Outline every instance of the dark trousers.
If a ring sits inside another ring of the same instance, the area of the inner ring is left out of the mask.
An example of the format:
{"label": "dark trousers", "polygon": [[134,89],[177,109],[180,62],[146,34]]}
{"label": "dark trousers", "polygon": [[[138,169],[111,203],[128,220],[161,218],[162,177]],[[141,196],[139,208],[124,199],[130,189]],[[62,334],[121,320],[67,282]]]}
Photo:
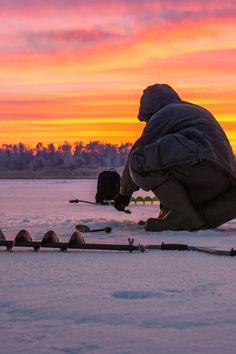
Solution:
{"label": "dark trousers", "polygon": [[[140,155],[133,154],[130,158],[129,166],[131,175],[134,183],[144,190],[148,191],[149,190],[155,191],[155,194],[159,197],[161,202],[165,207],[166,203],[170,209],[168,194],[176,192],[176,199],[172,198],[174,203],[181,204],[181,194],[186,193],[193,206],[197,208],[201,205],[223,193],[233,186],[229,176],[225,172],[214,165],[210,162],[206,161],[194,165],[186,164],[180,164],[173,166],[161,171],[156,171],[144,172],[142,167],[143,165],[143,157]],[[181,183],[181,192],[177,191],[178,187]],[[165,202],[165,195],[166,195],[168,202]],[[162,192],[158,196],[158,190]],[[175,180],[175,184],[172,184],[173,180]],[[173,185],[176,187],[170,187]]]}
{"label": "dark trousers", "polygon": [[199,207],[201,205],[223,193],[232,187],[232,183],[229,177],[225,172],[209,162],[205,161],[194,166],[188,165],[178,165],[170,168],[169,171],[173,177],[180,181],[183,185],[192,203],[195,207]]}

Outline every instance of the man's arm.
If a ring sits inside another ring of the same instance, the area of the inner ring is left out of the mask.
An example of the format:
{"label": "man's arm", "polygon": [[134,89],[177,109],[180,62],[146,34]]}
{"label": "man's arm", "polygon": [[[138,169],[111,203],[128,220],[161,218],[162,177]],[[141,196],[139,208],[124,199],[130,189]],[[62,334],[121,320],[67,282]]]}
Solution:
{"label": "man's arm", "polygon": [[137,147],[138,143],[138,141],[136,141],[136,142],[132,147],[130,152],[124,169],[122,175],[120,185],[120,190],[118,194],[116,196],[114,200],[114,206],[117,210],[122,211],[124,211],[126,206],[128,206],[131,197],[134,191],[136,191],[140,189],[140,187],[135,184],[132,179],[130,174],[129,167],[129,157],[133,150]]}
{"label": "man's arm", "polygon": [[[135,142],[130,151],[129,155],[130,156],[132,152],[136,149],[143,150],[146,145],[156,141],[160,137],[169,133],[170,128],[169,125],[171,120],[168,119],[169,115],[168,116],[157,113],[154,119],[150,119],[145,126],[141,135],[139,139]],[[134,183],[131,177],[129,169],[129,156],[125,166],[122,174],[120,188],[120,195],[125,196],[131,197],[133,192],[139,190],[139,186]],[[159,117],[156,116],[159,115]]]}
{"label": "man's arm", "polygon": [[120,194],[125,196],[129,196],[130,197],[133,193],[133,192],[138,190],[141,188],[135,184],[132,179],[130,174],[129,167],[129,157],[133,151],[137,148],[140,148],[140,142],[141,138],[139,138],[133,145],[131,149],[125,166],[122,174],[120,186]]}

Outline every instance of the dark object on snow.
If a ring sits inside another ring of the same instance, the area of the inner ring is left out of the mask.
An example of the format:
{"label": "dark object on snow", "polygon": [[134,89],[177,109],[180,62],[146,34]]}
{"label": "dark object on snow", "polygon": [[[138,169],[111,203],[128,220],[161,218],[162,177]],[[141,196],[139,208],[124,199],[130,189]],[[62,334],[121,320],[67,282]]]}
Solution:
{"label": "dark object on snow", "polygon": [[19,231],[15,238],[15,245],[21,244],[27,242],[32,242],[32,238],[30,234],[27,230],[23,229]]}
{"label": "dark object on snow", "polygon": [[118,193],[115,198],[114,201],[114,207],[119,211],[124,211],[126,207],[127,206],[128,206],[130,202],[131,196],[126,196],[119,193]]}
{"label": "dark object on snow", "polygon": [[77,199],[73,199],[75,200],[70,200],[69,203],[85,203],[95,205],[109,205],[113,204],[113,202],[109,200],[104,201],[100,203],[99,201],[99,203],[95,202],[93,202],[85,200]]}
{"label": "dark object on snow", "polygon": [[[71,200],[68,202],[73,203],[86,203],[94,205],[112,205],[115,203],[111,200],[106,200],[100,203],[101,202],[93,202],[84,200],[76,199],[75,200]],[[126,209],[122,211],[127,214],[131,214],[131,211],[128,209]]]}
{"label": "dark object on snow", "polygon": [[45,234],[41,243],[42,247],[43,246],[50,243],[59,242],[59,239],[56,233],[52,230],[49,231]]}
{"label": "dark object on snow", "polygon": [[109,169],[111,170],[104,171],[99,174],[97,184],[97,192],[95,197],[96,203],[102,203],[105,201],[109,200],[113,200],[119,191],[120,187],[120,182],[121,178],[117,171],[114,169]]}
{"label": "dark object on snow", "polygon": [[104,232],[109,233],[113,230],[112,229],[111,227],[107,227],[99,229],[91,229],[86,225],[79,224],[75,226],[78,231],[86,233],[87,232],[95,232],[106,231]]}
{"label": "dark object on snow", "polygon": [[76,245],[74,244],[80,245],[85,244],[85,242],[84,238],[80,232],[79,231],[75,231],[71,236],[70,240],[69,241],[69,245],[73,245],[71,244]]}
{"label": "dark object on snow", "polygon": [[[68,249],[91,250],[96,250],[127,251],[131,252],[136,251],[143,252],[146,250],[160,250],[167,251],[171,250],[176,251],[196,251],[209,254],[216,255],[228,256],[232,257],[236,256],[236,250],[232,248],[228,251],[224,250],[217,250],[209,247],[189,246],[185,244],[167,244],[163,242],[160,244],[143,245],[141,244],[135,245],[133,237],[128,239],[128,244],[111,244],[107,243],[103,244],[93,243],[85,243],[82,235],[77,231],[71,237],[70,242],[60,242],[46,243],[42,248],[57,248],[61,251],[65,251]],[[34,251],[38,251],[40,249],[41,243],[40,241],[26,241],[22,243],[15,244],[14,241],[0,240],[0,246],[6,247],[8,251],[12,251],[14,246],[19,247],[27,247],[34,248]]]}
{"label": "dark object on snow", "polygon": [[0,240],[5,240],[6,239],[4,233],[3,234],[2,230],[0,230]]}

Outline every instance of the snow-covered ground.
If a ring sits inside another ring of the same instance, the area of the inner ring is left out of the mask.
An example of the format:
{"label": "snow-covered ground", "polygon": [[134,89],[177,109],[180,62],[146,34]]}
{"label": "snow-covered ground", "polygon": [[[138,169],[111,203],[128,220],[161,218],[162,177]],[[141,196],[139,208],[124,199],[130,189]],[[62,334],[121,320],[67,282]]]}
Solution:
{"label": "snow-covered ground", "polygon": [[[69,251],[65,253],[56,251],[42,250],[38,253],[17,248],[10,254],[1,247],[0,254],[0,354],[13,353],[65,353],[69,354],[94,353],[104,354],[209,353],[220,354],[235,353],[236,307],[236,283],[235,278],[236,258],[208,255],[195,252],[165,251],[148,251],[141,253],[95,251]],[[129,236],[133,237],[136,243],[154,243],[159,244],[163,241],[213,247],[228,250],[236,246],[236,221],[229,222],[215,231],[146,233],[137,223],[140,219],[156,216],[159,205],[130,205],[131,214],[120,213],[111,206],[96,206],[85,204],[70,204],[68,200],[78,198],[93,201],[96,189],[96,180],[1,180],[0,185],[0,227],[8,239],[13,239],[20,229],[27,229],[35,240],[40,240],[47,231],[53,229],[58,235],[61,241],[68,241],[75,228],[75,224],[81,223],[93,227],[110,226],[114,229],[111,234],[101,233],[84,233],[87,242],[105,242],[126,243]],[[144,191],[135,195],[147,195]]]}

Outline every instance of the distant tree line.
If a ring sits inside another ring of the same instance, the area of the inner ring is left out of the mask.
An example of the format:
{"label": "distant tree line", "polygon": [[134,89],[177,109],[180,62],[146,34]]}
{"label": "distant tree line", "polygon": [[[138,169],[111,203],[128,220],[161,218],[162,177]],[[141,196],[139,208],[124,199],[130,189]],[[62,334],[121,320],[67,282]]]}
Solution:
{"label": "distant tree line", "polygon": [[41,143],[39,143],[33,148],[22,143],[16,144],[3,144],[0,148],[0,170],[28,170],[35,171],[46,168],[65,169],[77,169],[83,167],[120,167],[124,165],[131,147],[130,143],[118,145],[108,144],[103,144],[97,141],[92,141],[87,144],[82,142],[78,142],[71,144],[67,142],[57,147],[52,143],[45,146]]}

